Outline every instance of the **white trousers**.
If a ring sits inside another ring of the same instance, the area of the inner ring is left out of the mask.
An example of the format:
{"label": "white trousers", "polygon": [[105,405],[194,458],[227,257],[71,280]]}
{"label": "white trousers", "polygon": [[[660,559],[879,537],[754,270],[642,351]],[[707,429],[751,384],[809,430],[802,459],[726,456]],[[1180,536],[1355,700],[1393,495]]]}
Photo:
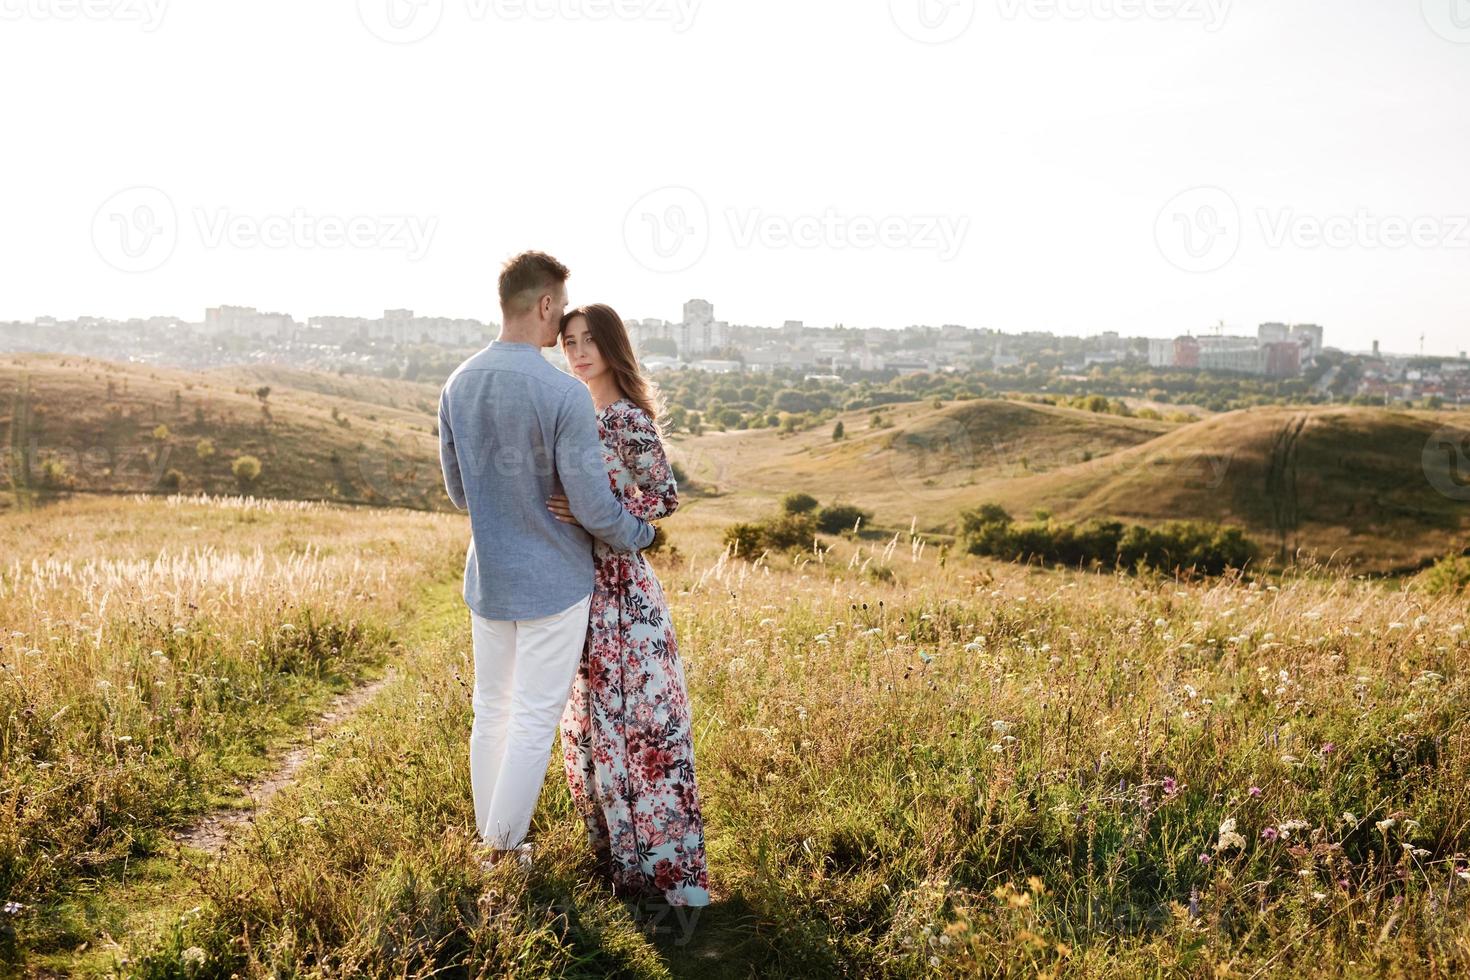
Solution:
{"label": "white trousers", "polygon": [[472,788],[477,828],[487,846],[507,850],[518,846],[525,838],[546,774],[552,745],[587,638],[590,596],[557,614],[533,620],[509,621],[489,620],[471,612],[475,671],[470,758]]}

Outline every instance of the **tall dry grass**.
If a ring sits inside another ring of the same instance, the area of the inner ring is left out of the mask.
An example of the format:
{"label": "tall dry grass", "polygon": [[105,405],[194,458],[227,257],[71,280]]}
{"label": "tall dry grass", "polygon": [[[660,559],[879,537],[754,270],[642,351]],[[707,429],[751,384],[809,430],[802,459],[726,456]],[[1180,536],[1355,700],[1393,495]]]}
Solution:
{"label": "tall dry grass", "polygon": [[0,780],[0,901],[42,909],[76,881],[103,875],[114,862],[156,851],[161,833],[229,792],[231,782],[258,769],[265,751],[326,696],[390,656],[395,640],[390,626],[427,582],[444,579],[462,559],[463,527],[452,518],[406,513],[377,513],[241,499],[83,499],[7,517],[0,529]]}
{"label": "tall dry grass", "polygon": [[140,975],[171,975],[188,964],[217,975],[829,976],[1460,975],[1470,966],[1470,810],[1466,606],[1395,586],[1312,572],[1191,582],[1025,568],[939,553],[911,536],[751,564],[712,554],[708,529],[675,540],[693,559],[661,566],[689,676],[715,904],[692,922],[646,914],[611,899],[597,881],[556,765],[535,825],[541,856],[534,874],[475,867],[464,743],[469,727],[467,636],[458,609],[445,607],[436,648],[428,644],[375,707],[319,754],[310,780],[284,798],[222,865],[197,871],[205,903],[132,962]]}

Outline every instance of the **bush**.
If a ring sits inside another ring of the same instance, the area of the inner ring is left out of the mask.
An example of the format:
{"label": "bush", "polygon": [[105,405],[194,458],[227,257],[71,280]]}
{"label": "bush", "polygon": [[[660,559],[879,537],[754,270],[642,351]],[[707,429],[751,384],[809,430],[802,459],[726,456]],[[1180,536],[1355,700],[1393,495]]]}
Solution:
{"label": "bush", "polygon": [[211,439],[200,439],[196,445],[196,454],[200,461],[207,461],[215,455],[215,448]]}
{"label": "bush", "polygon": [[245,455],[236,459],[232,465],[232,473],[242,489],[248,489],[258,480],[262,469],[260,461],[256,457]]}
{"label": "bush", "polygon": [[810,513],[818,508],[819,504],[817,499],[809,494],[801,492],[794,492],[784,497],[782,501],[782,508],[785,513],[792,514]]}
{"label": "bush", "polygon": [[1462,554],[1452,554],[1443,558],[1419,576],[1419,583],[1424,590],[1432,595],[1458,594],[1470,590],[1470,556]]}
{"label": "bush", "polygon": [[837,534],[854,528],[860,520],[865,523],[871,522],[872,514],[853,505],[833,504],[820,510],[816,518],[818,529],[825,533]]}
{"label": "bush", "polygon": [[805,548],[811,545],[817,533],[817,520],[808,514],[784,514],[761,523],[764,546],[773,550],[783,550],[791,548]]}
{"label": "bush", "polygon": [[735,556],[748,558],[757,556],[763,549],[764,534],[760,525],[752,523],[739,523],[727,527],[724,533],[723,542],[728,550],[733,548]]}
{"label": "bush", "polygon": [[1103,565],[1135,569],[1150,568],[1213,575],[1248,564],[1256,555],[1256,547],[1239,528],[1189,521],[1172,521],[1155,528],[1136,524],[1127,526],[1117,521],[1094,519],[1080,525],[1058,522],[1045,517],[1022,524],[1014,524],[1006,511],[997,505],[989,504],[961,513],[960,537],[964,547],[973,554],[1015,561],[1037,560],[1071,566]]}
{"label": "bush", "polygon": [[52,458],[48,458],[42,463],[41,472],[43,487],[61,490],[74,488],[77,482],[64,461]]}
{"label": "bush", "polygon": [[164,490],[172,492],[178,492],[182,487],[184,479],[182,472],[177,469],[171,468],[163,475],[160,481],[160,487]]}

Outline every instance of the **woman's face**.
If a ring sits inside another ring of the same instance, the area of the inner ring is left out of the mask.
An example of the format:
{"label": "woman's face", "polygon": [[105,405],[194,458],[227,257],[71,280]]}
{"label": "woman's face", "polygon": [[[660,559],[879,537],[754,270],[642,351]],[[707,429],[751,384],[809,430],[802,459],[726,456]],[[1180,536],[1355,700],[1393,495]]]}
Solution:
{"label": "woman's face", "polygon": [[570,320],[562,336],[564,354],[573,373],[578,379],[586,383],[608,370],[607,364],[592,337],[588,321],[585,316],[576,316]]}

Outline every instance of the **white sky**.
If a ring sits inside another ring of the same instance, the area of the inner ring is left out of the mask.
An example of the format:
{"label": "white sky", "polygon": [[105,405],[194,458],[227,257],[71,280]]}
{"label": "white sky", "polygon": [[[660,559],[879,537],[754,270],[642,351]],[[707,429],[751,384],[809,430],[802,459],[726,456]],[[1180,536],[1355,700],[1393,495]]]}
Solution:
{"label": "white sky", "polygon": [[[493,283],[500,261],[521,248],[544,247],[573,267],[572,302],[609,301],[625,316],[678,319],[684,299],[704,296],[731,323],[884,326],[923,323],[1170,336],[1224,322],[1233,333],[1269,320],[1323,323],[1329,346],[1407,351],[1452,352],[1470,347],[1470,0],[309,0],[0,0],[0,124],[5,146],[0,317],[172,314],[198,320],[204,307],[229,302],[294,313],[375,315],[387,307],[498,320]],[[385,43],[391,1],[412,33],[438,26],[415,44]],[[329,248],[315,237],[361,215],[361,240]],[[1418,240],[1394,247],[1393,221],[1414,220]],[[898,219],[889,241],[862,240],[880,219]],[[1311,242],[1321,225],[1348,233],[1334,246]],[[1360,214],[1388,226],[1333,225]],[[285,232],[269,246],[249,236]]]}

